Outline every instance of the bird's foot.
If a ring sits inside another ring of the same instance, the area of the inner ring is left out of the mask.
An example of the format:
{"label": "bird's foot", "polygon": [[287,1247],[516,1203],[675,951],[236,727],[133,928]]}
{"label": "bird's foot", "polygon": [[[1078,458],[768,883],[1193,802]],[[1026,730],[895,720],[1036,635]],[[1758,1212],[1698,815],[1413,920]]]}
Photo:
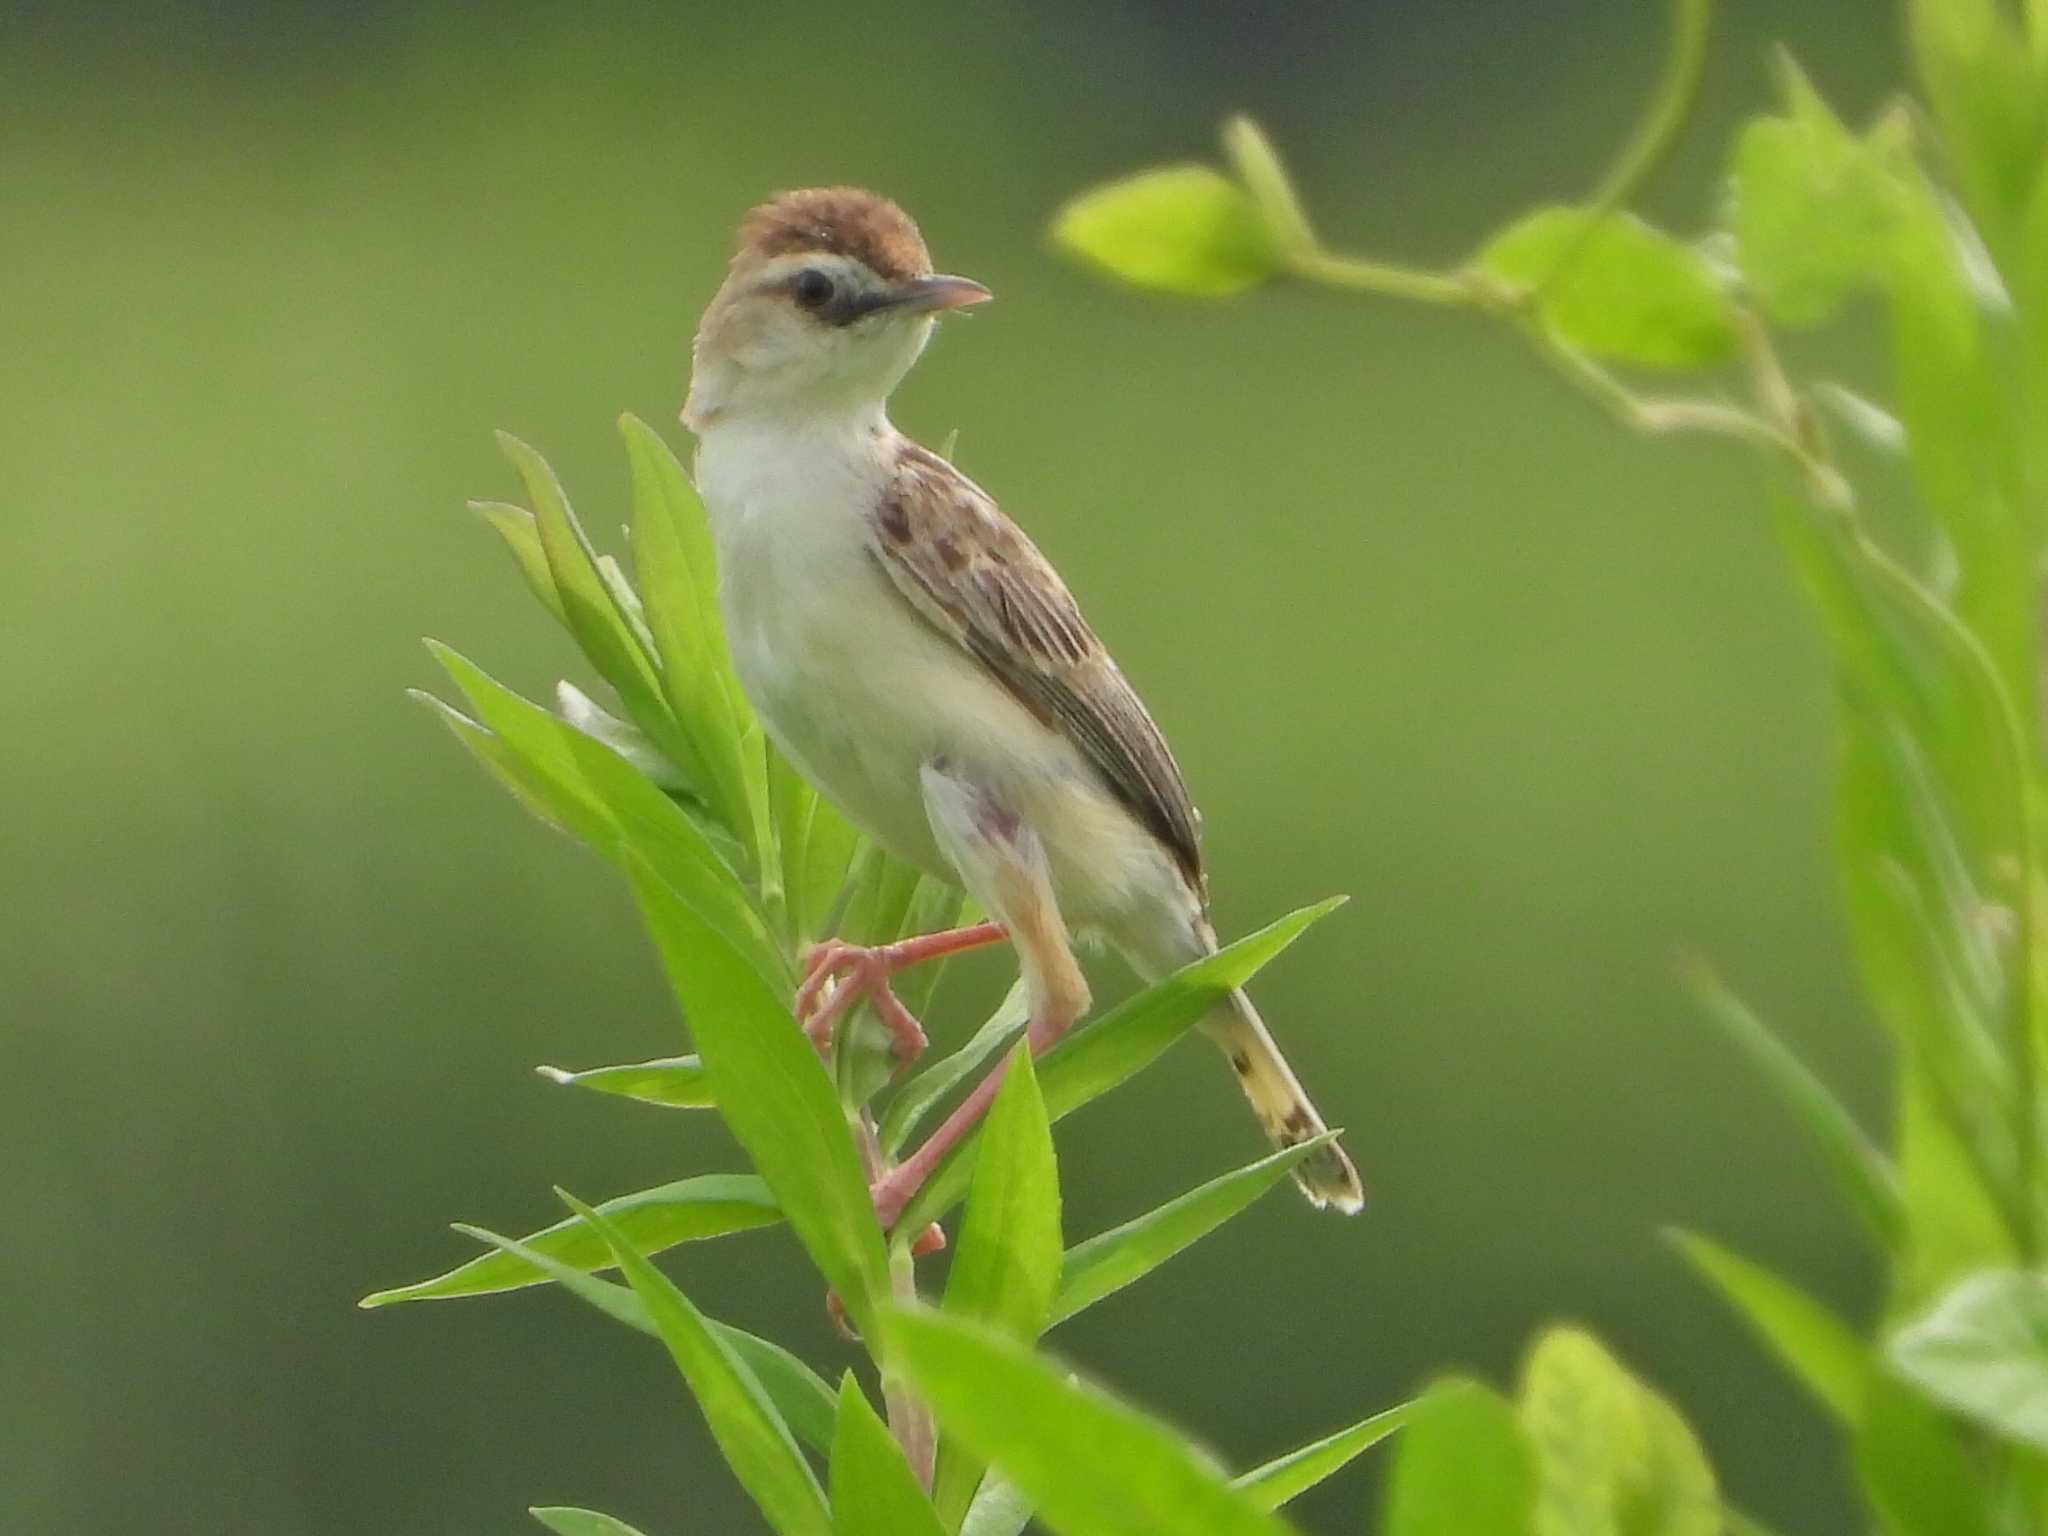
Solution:
{"label": "bird's foot", "polygon": [[823,1056],[830,1054],[836,1022],[859,1000],[866,999],[892,1035],[894,1055],[905,1065],[915,1060],[928,1043],[922,1026],[890,989],[890,978],[907,963],[889,953],[895,946],[865,947],[835,939],[812,947],[804,957],[805,974],[794,999],[794,1011],[808,1037]]}
{"label": "bird's foot", "polygon": [[856,1001],[865,998],[891,1033],[896,1056],[906,1065],[922,1052],[928,1040],[919,1022],[894,995],[889,985],[892,975],[919,963],[994,942],[1005,936],[998,924],[986,923],[908,938],[880,946],[861,946],[835,938],[814,946],[803,957],[804,975],[794,998],[794,1013],[821,1054],[828,1054],[836,1022]]}

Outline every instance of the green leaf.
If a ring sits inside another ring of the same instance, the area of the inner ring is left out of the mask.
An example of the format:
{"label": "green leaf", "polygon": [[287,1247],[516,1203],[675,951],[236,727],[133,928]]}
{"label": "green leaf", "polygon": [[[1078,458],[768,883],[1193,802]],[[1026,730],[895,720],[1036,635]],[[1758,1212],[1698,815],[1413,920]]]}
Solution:
{"label": "green leaf", "polygon": [[[781,1216],[766,1185],[753,1175],[717,1174],[699,1176],[606,1201],[600,1207],[619,1234],[641,1254],[652,1254],[686,1241],[714,1237],[774,1224]],[[371,1308],[392,1303],[495,1293],[545,1282],[548,1275],[509,1253],[502,1252],[477,1258],[437,1277],[366,1296],[358,1305]],[[607,1267],[611,1261],[608,1243],[573,1216],[522,1239],[527,1246],[573,1268],[586,1271]]]}
{"label": "green leaf", "polygon": [[991,1471],[984,1478],[960,1527],[959,1536],[1021,1536],[1033,1513],[1032,1506],[1023,1494],[997,1472]]}
{"label": "green leaf", "polygon": [[623,1272],[644,1305],[703,1412],[713,1436],[743,1486],[781,1536],[829,1536],[832,1526],[824,1495],[789,1430],[757,1380],[683,1294],[597,1212],[564,1193],[563,1199],[608,1240]]}
{"label": "green leaf", "polygon": [[1332,1133],[1274,1152],[1250,1164],[1220,1176],[1135,1219],[1076,1245],[1065,1258],[1050,1321],[1058,1323],[1139,1279],[1239,1213],[1289,1175],[1298,1163],[1335,1138]]}
{"label": "green leaf", "polygon": [[1896,1247],[1904,1233],[1904,1214],[1895,1169],[1834,1095],[1776,1035],[1702,963],[1685,966],[1683,976],[1703,1014],[1748,1056],[1818,1148],[1850,1210],[1887,1249]]}
{"label": "green leaf", "polygon": [[945,1291],[943,1309],[949,1315],[982,1323],[1027,1343],[1035,1340],[1049,1319],[1062,1268],[1061,1205],[1054,1149],[1047,1114],[1028,1049],[1021,1043],[1012,1053],[999,1090],[987,1116],[979,1143],[967,1205]]}
{"label": "green leaf", "polygon": [[633,545],[649,627],[661,665],[659,685],[678,726],[691,745],[710,800],[731,830],[747,844],[758,868],[764,866],[772,847],[763,763],[751,760],[745,744],[754,728],[754,717],[734,676],[717,605],[715,558],[706,515],[679,462],[658,433],[630,413],[619,420],[630,463],[634,501]]}
{"label": "green leaf", "polygon": [[574,1086],[664,1107],[699,1109],[716,1107],[707,1075],[698,1056],[690,1055],[574,1071],[546,1065],[536,1069],[541,1076],[559,1085]]}
{"label": "green leaf", "polygon": [[2048,1274],[2007,1269],[1973,1273],[1948,1291],[1930,1310],[1892,1336],[1887,1353],[1894,1369],[1935,1401],[1978,1420],[2006,1438],[2048,1449]]}
{"label": "green leaf", "polygon": [[1820,1403],[1846,1425],[1860,1422],[1872,1368],[1869,1347],[1836,1314],[1781,1277],[1697,1234],[1679,1231],[1670,1234],[1679,1252],[1701,1278],[1725,1300]]}
{"label": "green leaf", "polygon": [[1747,283],[1772,318],[1785,325],[1808,325],[1826,319],[1850,292],[1880,280],[1887,266],[1900,208],[1900,192],[1882,156],[1845,129],[1787,59],[1796,111],[1791,117],[1760,117],[1747,124],[1736,143],[1729,181],[1728,223],[1734,234],[1737,263]]}
{"label": "green leaf", "polygon": [[[945,1314],[985,1325],[1027,1344],[1035,1340],[1049,1320],[1062,1266],[1061,1209],[1056,1163],[1049,1122],[1027,1046],[1020,1043],[1011,1055],[1002,1084],[984,1122],[970,1192],[944,1296]],[[955,1441],[940,1446],[933,1500],[948,1530],[958,1529],[983,1473],[983,1464]]]}
{"label": "green leaf", "polygon": [[533,514],[525,508],[499,501],[472,501],[469,506],[503,538],[530,589],[548,610],[566,627],[568,623],[566,611],[550,571]]}
{"label": "green leaf", "polygon": [[704,769],[662,702],[659,673],[600,569],[597,554],[580,526],[552,469],[534,448],[508,433],[498,433],[499,445],[518,473],[531,501],[540,543],[568,625],[588,659],[624,702],[630,715],[697,785],[707,782]]}
{"label": "green leaf", "polygon": [[1061,1536],[1129,1536],[1136,1532],[1172,1532],[1176,1536],[1284,1536],[1289,1528],[1247,1495],[1234,1489],[1172,1429],[1099,1392],[1071,1383],[1062,1369],[1002,1334],[926,1310],[895,1309],[888,1316],[889,1357],[925,1397],[946,1434],[958,1436],[979,1458],[1002,1467],[1006,1476],[1035,1506],[1039,1520]]}
{"label": "green leaf", "polygon": [[[1589,231],[1585,211],[1552,206],[1527,215],[1499,235],[1474,258],[1474,266],[1511,290],[1535,290],[1537,319],[1558,341],[1585,352],[1649,366],[1687,368],[1711,365],[1731,355],[1738,341],[1731,310],[1714,269],[1702,254],[1628,214],[1611,214]],[[1553,283],[1547,279],[1567,257],[1570,262]]]}
{"label": "green leaf", "polygon": [[1974,215],[2002,245],[2040,181],[2048,131],[2048,71],[2038,50],[2030,50],[2005,6],[1994,0],[1910,0],[1906,8],[1913,61]]}
{"label": "green leaf", "polygon": [[1865,1416],[1854,1446],[1856,1468],[1866,1497],[1887,1536],[1991,1536],[1996,1529],[1989,1506],[1990,1496],[1964,1447],[1940,1412],[1905,1386],[1880,1374],[1874,1376]]}
{"label": "green leaf", "polygon": [[1534,1536],[1721,1536],[1720,1502],[1712,1473],[1689,1428],[1668,1404],[1637,1382],[1590,1334],[1560,1326],[1540,1335],[1525,1365],[1519,1400],[1520,1418],[1534,1452],[1537,1471],[1533,1526]]}
{"label": "green leaf", "polygon": [[1421,1398],[1374,1414],[1354,1425],[1285,1454],[1239,1476],[1233,1483],[1270,1509],[1276,1509],[1335,1474],[1370,1447],[1410,1422],[1422,1408]]}
{"label": "green leaf", "polygon": [[775,991],[723,935],[705,921],[642,860],[629,862],[630,879],[677,996],[684,1001],[720,1112],[776,1198],[786,1218],[859,1329],[868,1334],[875,1302],[889,1290],[887,1254],[847,1122],[814,1049],[795,1024],[785,996]]}
{"label": "green leaf", "polygon": [[[1234,988],[1243,985],[1314,923],[1344,903],[1339,896],[1299,910],[1166,977],[1056,1045],[1038,1064],[1039,1081],[1049,1117],[1054,1122],[1128,1079],[1159,1056]],[[943,1214],[963,1193],[981,1130],[964,1137],[927,1180],[899,1220],[900,1230],[914,1232]]]}
{"label": "green leaf", "polygon": [[[836,1406],[831,1389],[804,1363],[781,1346],[713,1319],[709,1326],[747,1367],[793,1431],[821,1454],[829,1454],[834,1435]],[[655,1338],[659,1334],[650,1313],[630,1287],[604,1282],[518,1242],[480,1228],[458,1225],[455,1230],[491,1245],[547,1274],[568,1292],[619,1323]]]}
{"label": "green leaf", "polygon": [[475,708],[478,721],[506,750],[486,761],[514,775],[521,797],[543,805],[549,818],[586,841],[598,854],[624,867],[628,852],[648,863],[669,887],[735,948],[758,975],[784,984],[790,974],[746,890],[699,828],[666,796],[612,750],[506,688],[456,652],[429,641],[429,649]]}
{"label": "green leaf", "polygon": [[838,1403],[837,1430],[830,1457],[831,1508],[836,1536],[945,1536],[946,1530],[889,1430],[867,1400],[850,1371],[843,1378]]}
{"label": "green leaf", "polygon": [[1489,1387],[1470,1379],[1451,1377],[1435,1383],[1417,1399],[1401,1438],[1388,1483],[1382,1527],[1385,1536],[1529,1536],[1536,1487],[1533,1458],[1512,1406]]}
{"label": "green leaf", "polygon": [[533,1507],[528,1511],[535,1519],[559,1536],[642,1536],[636,1529],[611,1516],[585,1509],[565,1507]]}
{"label": "green leaf", "polygon": [[1185,165],[1144,172],[1088,191],[1068,203],[1055,217],[1051,234],[1058,247],[1135,286],[1187,296],[1220,297],[1242,292],[1276,276],[1280,268],[1279,252],[1261,208],[1245,190],[1208,166]]}

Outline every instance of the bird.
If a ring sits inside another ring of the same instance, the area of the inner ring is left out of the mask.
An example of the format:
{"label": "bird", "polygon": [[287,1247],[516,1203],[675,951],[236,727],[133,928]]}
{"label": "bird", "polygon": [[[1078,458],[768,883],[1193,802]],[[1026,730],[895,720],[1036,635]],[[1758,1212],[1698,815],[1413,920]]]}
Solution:
{"label": "bird", "polygon": [[[697,327],[682,422],[695,438],[694,478],[712,531],[720,607],[734,672],[768,737],[799,773],[881,847],[920,870],[965,888],[988,921],[870,948],[831,939],[810,951],[794,1010],[824,1050],[832,1021],[857,998],[869,999],[906,1056],[923,1047],[923,1030],[889,991],[889,977],[908,965],[1001,939],[1014,946],[1030,1012],[1024,1038],[1037,1055],[1088,1011],[1091,992],[1073,953],[1077,940],[1106,942],[1148,981],[1216,952],[1197,809],[1163,734],[1049,562],[984,489],[890,423],[887,402],[929,342],[939,319],[992,298],[980,282],[936,272],[918,226],[894,201],[856,186],[825,186],[778,193],[741,220],[729,269]],[[1232,990],[1204,1020],[1271,1142],[1285,1148],[1326,1136],[1326,1126],[1243,989]],[[995,1096],[997,1067],[911,1155],[879,1176],[870,1192],[885,1230]],[[1365,1198],[1353,1161],[1332,1138],[1297,1163],[1293,1177],[1313,1205],[1355,1213]]]}

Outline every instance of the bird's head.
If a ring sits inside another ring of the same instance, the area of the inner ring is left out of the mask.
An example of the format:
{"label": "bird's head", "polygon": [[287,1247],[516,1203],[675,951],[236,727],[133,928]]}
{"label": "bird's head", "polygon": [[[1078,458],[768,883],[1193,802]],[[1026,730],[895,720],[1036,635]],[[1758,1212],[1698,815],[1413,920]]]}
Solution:
{"label": "bird's head", "polygon": [[887,198],[853,187],[830,187],[787,192],[754,209],[741,224],[730,274],[704,314],[694,344],[691,388],[682,419],[695,431],[727,417],[778,414],[796,418],[843,414],[881,405],[920,354],[940,313],[984,301],[992,295],[982,285],[966,278],[934,274],[924,241],[909,216]]}

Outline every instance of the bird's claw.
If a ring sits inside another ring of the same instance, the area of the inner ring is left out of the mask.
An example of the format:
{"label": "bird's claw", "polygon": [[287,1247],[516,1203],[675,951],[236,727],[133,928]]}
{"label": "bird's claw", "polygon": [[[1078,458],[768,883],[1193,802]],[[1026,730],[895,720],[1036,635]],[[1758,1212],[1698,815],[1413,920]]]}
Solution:
{"label": "bird's claw", "polygon": [[865,998],[890,1032],[894,1055],[906,1066],[917,1058],[928,1044],[922,1026],[890,989],[889,979],[902,964],[889,946],[867,947],[833,939],[811,947],[803,956],[804,974],[792,1007],[806,1034],[821,1054],[829,1054],[834,1029],[840,1017],[858,1000]]}

